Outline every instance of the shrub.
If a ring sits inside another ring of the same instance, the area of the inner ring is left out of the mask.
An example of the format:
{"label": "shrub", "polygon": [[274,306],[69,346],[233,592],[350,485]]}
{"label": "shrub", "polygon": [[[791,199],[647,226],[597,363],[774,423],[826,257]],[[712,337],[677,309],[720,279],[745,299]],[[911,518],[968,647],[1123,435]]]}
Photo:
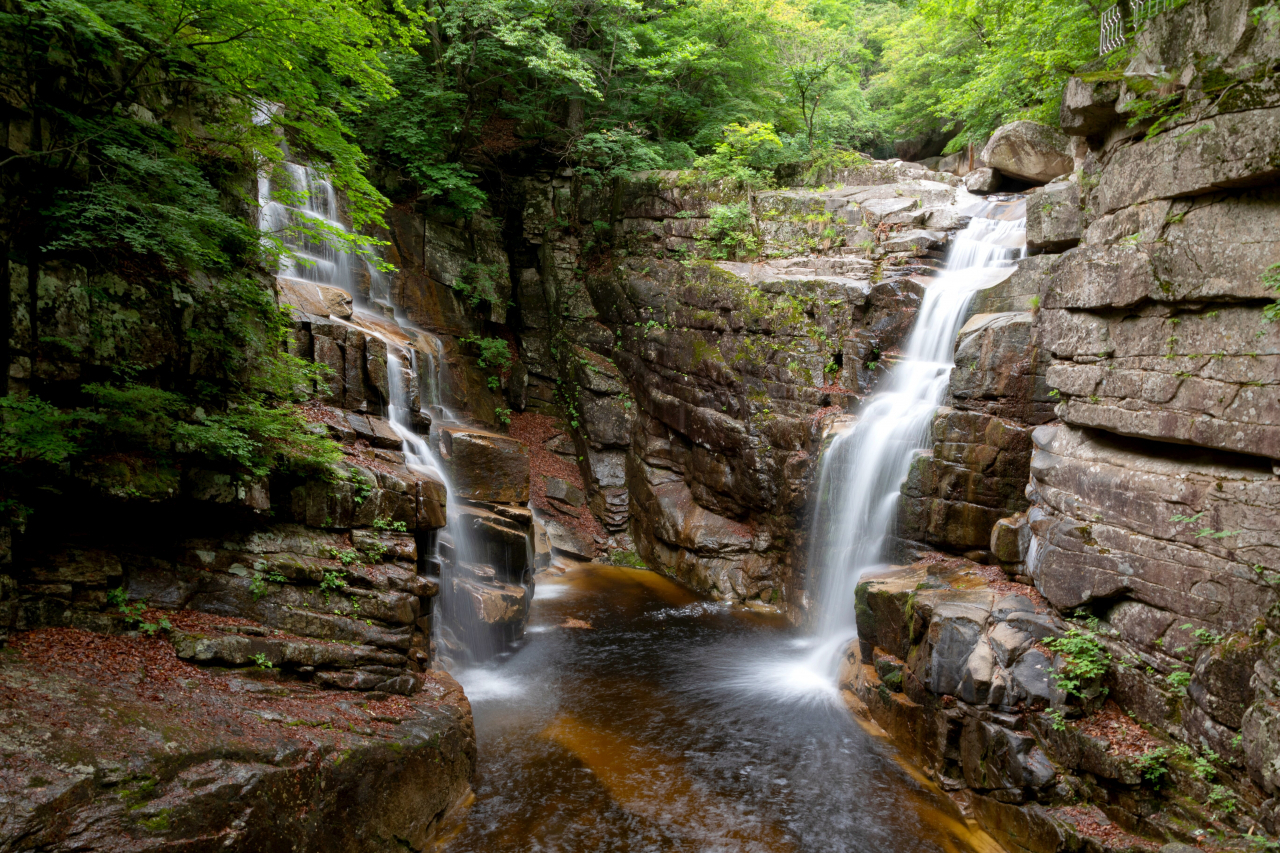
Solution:
{"label": "shrub", "polygon": [[1097,619],[1090,619],[1083,628],[1074,626],[1062,638],[1050,638],[1045,644],[1058,655],[1057,669],[1054,675],[1056,686],[1069,696],[1087,702],[1099,694],[1098,684],[1107,671],[1112,658],[1102,645],[1096,634]]}
{"label": "shrub", "polygon": [[750,208],[746,202],[713,206],[710,211],[709,222],[698,239],[699,246],[712,258],[723,259],[737,258],[739,254],[752,255],[759,250],[759,241],[754,232],[754,225]]}

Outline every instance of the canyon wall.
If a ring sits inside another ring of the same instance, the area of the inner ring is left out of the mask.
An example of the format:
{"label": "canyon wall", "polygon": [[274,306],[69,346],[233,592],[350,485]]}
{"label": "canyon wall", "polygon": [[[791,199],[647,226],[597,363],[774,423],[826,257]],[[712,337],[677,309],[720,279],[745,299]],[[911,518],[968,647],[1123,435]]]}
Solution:
{"label": "canyon wall", "polygon": [[[552,176],[528,181],[522,230],[539,263],[518,273],[521,355],[530,377],[529,407],[568,410],[587,503],[603,521],[600,550],[634,550],[651,567],[674,575],[720,599],[804,604],[804,513],[826,417],[846,410],[874,385],[880,363],[890,363],[911,322],[924,283],[939,265],[950,233],[966,224],[965,205],[978,202],[955,177],[902,163],[863,162],[827,177],[827,186],[750,194],[709,183],[695,173],[648,173],[602,188]],[[734,240],[754,241],[760,257],[750,262],[735,260]],[[729,210],[739,217],[736,233],[717,234],[713,222]],[[594,544],[561,536],[551,544],[586,556]]]}
{"label": "canyon wall", "polygon": [[[949,405],[937,415],[934,453],[919,460],[903,490],[903,535],[976,560],[936,557],[864,581],[859,591],[859,635],[843,678],[851,704],[911,748],[927,771],[1018,850],[1120,849],[1142,838],[1194,842],[1208,833],[1277,833],[1276,625],[1280,502],[1280,330],[1269,315],[1280,256],[1275,80],[1280,51],[1277,22],[1248,4],[1193,1],[1149,19],[1126,52],[1081,70],[1066,86],[1060,124],[1076,141],[1076,171],[1028,194],[1028,244],[1037,250],[1013,279],[981,296],[958,344]],[[990,525],[1001,507],[1017,512]]]}

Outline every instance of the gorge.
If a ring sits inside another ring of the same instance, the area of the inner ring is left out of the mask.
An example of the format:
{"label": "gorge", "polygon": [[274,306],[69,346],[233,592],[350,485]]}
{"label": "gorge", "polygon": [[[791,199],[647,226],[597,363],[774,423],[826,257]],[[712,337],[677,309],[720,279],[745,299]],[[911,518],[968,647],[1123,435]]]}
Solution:
{"label": "gorge", "polygon": [[[927,86],[952,119],[922,130],[909,122],[858,147],[830,128],[893,90],[930,4],[848,4],[850,21],[900,27],[891,48],[864,34],[881,89],[843,53],[842,84],[793,114],[776,87],[777,127],[662,63],[732,55],[718,74],[749,67],[743,20],[777,28],[767,56],[795,84],[797,53],[850,35],[837,10],[704,1],[644,15],[606,4],[530,17],[514,7],[405,6],[383,14],[297,0],[307,38],[275,32],[267,4],[102,6],[2,0],[6,81],[28,73],[39,103],[4,94],[5,391],[0,407],[0,851],[1007,851],[1272,850],[1280,830],[1280,335],[1279,10],[1259,0],[1119,4],[1120,43],[1105,50],[1107,12],[1037,0],[992,31],[986,51],[1044,29],[1051,10],[1087,18],[1088,50],[1058,59],[1052,84],[980,127],[982,110]],[[471,120],[432,86],[498,49],[528,51],[502,74],[532,83],[497,94],[470,138],[447,136]],[[715,113],[713,136],[613,103],[642,98],[667,73],[686,113]],[[587,74],[602,43],[629,56],[601,89]],[[679,49],[656,48],[681,14],[702,23]],[[216,32],[283,39],[224,55]],[[319,68],[305,87],[279,69]]]}

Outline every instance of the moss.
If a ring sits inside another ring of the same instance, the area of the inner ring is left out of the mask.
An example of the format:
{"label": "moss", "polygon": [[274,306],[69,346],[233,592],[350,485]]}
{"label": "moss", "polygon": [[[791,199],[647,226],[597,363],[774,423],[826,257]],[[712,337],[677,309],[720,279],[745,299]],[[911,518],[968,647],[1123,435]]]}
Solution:
{"label": "moss", "polygon": [[693,366],[696,367],[707,361],[713,362],[724,363],[724,358],[718,347],[699,339],[694,339],[692,343],[693,355]]}
{"label": "moss", "polygon": [[636,568],[648,568],[647,564],[641,556],[635,551],[618,550],[611,553],[609,558],[609,562],[614,565]]}
{"label": "moss", "polygon": [[139,808],[147,801],[155,797],[158,781],[155,777],[149,776],[132,778],[121,786],[120,793],[121,798],[130,803],[132,808]]}

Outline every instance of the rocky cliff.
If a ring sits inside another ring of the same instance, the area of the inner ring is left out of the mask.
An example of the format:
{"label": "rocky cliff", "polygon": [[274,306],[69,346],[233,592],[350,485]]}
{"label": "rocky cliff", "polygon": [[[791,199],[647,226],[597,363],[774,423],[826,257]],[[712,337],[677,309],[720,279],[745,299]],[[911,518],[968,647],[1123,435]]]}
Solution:
{"label": "rocky cliff", "polygon": [[[958,186],[958,178],[905,164],[868,162],[827,176],[827,185],[753,194],[707,182],[695,173],[650,173],[604,188],[582,184],[565,175],[526,183],[522,234],[538,264],[519,272],[520,354],[529,373],[528,406],[568,411],[586,502],[603,525],[595,541],[553,535],[553,547],[585,555],[599,550],[635,550],[648,563],[722,599],[803,602],[803,510],[826,415],[844,411],[870,389],[910,325],[924,283],[939,265],[950,234],[969,220],[965,208],[980,201]],[[736,260],[737,240],[756,248],[754,260]],[[727,232],[718,224],[725,215],[739,218]]]}
{"label": "rocky cliff", "polygon": [[[917,462],[903,494],[903,534],[989,565],[934,558],[865,582],[859,591],[859,642],[844,676],[852,704],[910,745],[928,771],[1020,850],[1123,849],[1145,839],[1195,841],[1209,833],[1276,833],[1275,623],[1280,452],[1275,444],[1280,398],[1280,335],[1270,313],[1275,296],[1278,137],[1270,130],[1280,38],[1275,21],[1244,4],[1190,2],[1151,18],[1125,52],[1083,70],[1066,85],[1061,124],[1074,142],[1076,171],[1028,193],[1028,244],[1038,250],[1010,281],[982,295],[958,343],[949,407],[938,413],[933,454]],[[1000,508],[1024,510],[990,525]]]}

